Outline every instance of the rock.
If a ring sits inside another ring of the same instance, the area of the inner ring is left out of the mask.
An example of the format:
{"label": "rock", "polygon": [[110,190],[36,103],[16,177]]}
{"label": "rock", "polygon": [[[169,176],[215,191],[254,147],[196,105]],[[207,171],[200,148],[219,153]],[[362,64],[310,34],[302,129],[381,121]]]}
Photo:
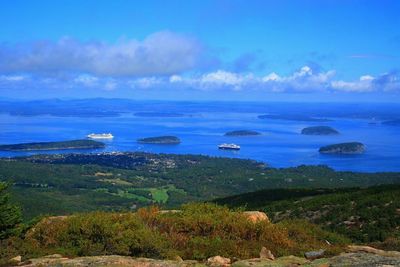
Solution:
{"label": "rock", "polygon": [[22,259],[22,256],[18,255],[19,256],[14,257],[9,260],[9,263],[15,265],[13,264],[17,264],[21,263]]}
{"label": "rock", "polygon": [[262,248],[260,252],[260,259],[267,259],[274,260],[275,258],[271,251],[266,248],[267,247],[262,247]]}
{"label": "rock", "polygon": [[309,260],[302,258],[294,256],[284,256],[286,257],[281,257],[277,258],[273,261],[266,259],[257,258],[238,261],[233,263],[231,267],[280,267],[297,266],[301,266],[309,263]]}
{"label": "rock", "polygon": [[32,259],[28,262],[23,263],[19,266],[32,267],[55,267],[53,266],[62,267],[73,267],[77,266],[82,267],[91,267],[95,266],[108,267],[174,267],[198,267],[205,266],[196,261],[183,261],[181,262],[169,260],[159,260],[144,258],[134,258],[126,256],[109,255],[107,256],[98,256],[80,257],[71,259],[65,258],[51,258],[45,257],[34,259]]}
{"label": "rock", "polygon": [[162,214],[179,213],[183,211],[179,210],[161,210],[159,211],[158,212],[158,213]]}
{"label": "rock", "polygon": [[343,253],[337,256],[330,258],[318,259],[312,262],[312,266],[319,266],[323,264],[328,263],[327,265],[331,267],[356,266],[361,267],[370,267],[374,266],[378,267],[389,266],[400,266],[400,258],[396,257],[387,257],[376,254],[363,252],[357,252],[353,253]]}
{"label": "rock", "polygon": [[266,221],[269,222],[269,218],[268,217],[264,212],[256,211],[246,211],[242,213],[250,220],[248,221],[250,221],[254,223],[262,221]]}
{"label": "rock", "polygon": [[45,258],[55,259],[66,258],[64,257],[60,254],[51,254],[53,255],[49,255],[42,257]]}
{"label": "rock", "polygon": [[367,246],[363,246],[351,245],[347,247],[347,250],[350,252],[361,252],[370,253],[386,257],[393,257],[400,258],[400,252],[396,251],[386,251]]}
{"label": "rock", "polygon": [[178,255],[177,255],[172,259],[178,262],[183,262],[184,260]]}
{"label": "rock", "polygon": [[306,252],[304,255],[306,259],[312,260],[316,259],[321,258],[324,256],[325,250],[321,249],[322,250],[314,251]]}
{"label": "rock", "polygon": [[225,258],[220,256],[213,256],[215,257],[208,258],[207,261],[207,265],[213,267],[225,267],[230,266],[231,260],[229,258]]}

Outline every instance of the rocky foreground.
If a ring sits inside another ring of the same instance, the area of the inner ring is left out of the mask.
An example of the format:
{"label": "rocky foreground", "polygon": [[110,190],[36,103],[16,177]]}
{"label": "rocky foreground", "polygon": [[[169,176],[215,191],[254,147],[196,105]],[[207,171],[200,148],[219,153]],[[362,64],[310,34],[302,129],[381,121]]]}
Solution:
{"label": "rocky foreground", "polygon": [[323,252],[311,252],[304,257],[288,256],[278,258],[274,258],[270,251],[264,248],[261,250],[259,258],[250,259],[231,262],[231,259],[217,256],[208,259],[207,262],[201,262],[189,260],[183,260],[179,258],[172,260],[160,260],[144,258],[137,258],[115,255],[68,258],[58,254],[51,255],[22,262],[20,256],[14,258],[10,261],[11,266],[23,266],[27,267],[46,266],[55,266],[59,267],[76,266],[112,266],[149,267],[199,267],[203,266],[214,267],[266,267],[270,266],[277,267],[310,266],[326,267],[345,266],[370,267],[378,266],[385,267],[400,266],[400,252],[394,251],[384,251],[365,246],[349,246],[347,252],[330,258],[323,258]]}

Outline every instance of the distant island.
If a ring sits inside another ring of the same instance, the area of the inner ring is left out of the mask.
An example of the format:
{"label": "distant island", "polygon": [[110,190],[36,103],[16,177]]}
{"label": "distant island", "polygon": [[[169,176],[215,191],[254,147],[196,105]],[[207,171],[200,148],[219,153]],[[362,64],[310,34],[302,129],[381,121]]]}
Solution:
{"label": "distant island", "polygon": [[382,122],[382,124],[396,126],[400,126],[400,119],[394,119],[396,120],[391,120]]}
{"label": "distant island", "polygon": [[181,142],[179,138],[175,136],[160,136],[156,137],[151,137],[139,139],[137,141],[138,143],[149,144],[178,144]]}
{"label": "distant island", "polygon": [[321,147],[319,150],[320,153],[327,154],[360,154],[364,152],[365,150],[365,145],[359,142],[347,142],[349,143],[344,143],[334,144],[326,146]]}
{"label": "distant island", "polygon": [[246,130],[237,130],[235,131],[230,131],[225,133],[224,135],[227,136],[253,136],[260,135],[262,134],[256,131]]}
{"label": "distant island", "polygon": [[325,122],[332,121],[332,120],[324,118],[317,118],[308,116],[298,115],[286,115],[280,114],[282,115],[272,114],[267,114],[265,115],[259,115],[258,118],[261,119],[271,119],[280,120],[299,121],[318,122]]}
{"label": "distant island", "polygon": [[42,142],[22,143],[18,144],[0,145],[0,150],[7,151],[18,151],[51,150],[77,149],[96,149],[105,147],[104,143],[92,140],[71,140],[69,141],[47,142]]}
{"label": "distant island", "polygon": [[184,117],[185,115],[186,114],[179,113],[155,112],[138,112],[133,114],[138,117]]}
{"label": "distant island", "polygon": [[339,134],[339,132],[333,128],[328,126],[313,126],[311,127],[307,127],[303,129],[302,128],[301,134],[306,135],[335,135]]}

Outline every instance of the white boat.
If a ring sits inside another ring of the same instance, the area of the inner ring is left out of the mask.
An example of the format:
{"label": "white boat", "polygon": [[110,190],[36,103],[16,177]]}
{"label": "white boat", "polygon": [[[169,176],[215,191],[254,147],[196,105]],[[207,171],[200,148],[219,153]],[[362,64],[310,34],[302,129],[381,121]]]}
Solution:
{"label": "white boat", "polygon": [[110,133],[104,133],[98,134],[92,133],[86,136],[89,138],[94,139],[111,139],[115,137]]}
{"label": "white boat", "polygon": [[219,150],[220,149],[231,150],[240,150],[240,146],[235,144],[230,144],[225,143],[218,145]]}

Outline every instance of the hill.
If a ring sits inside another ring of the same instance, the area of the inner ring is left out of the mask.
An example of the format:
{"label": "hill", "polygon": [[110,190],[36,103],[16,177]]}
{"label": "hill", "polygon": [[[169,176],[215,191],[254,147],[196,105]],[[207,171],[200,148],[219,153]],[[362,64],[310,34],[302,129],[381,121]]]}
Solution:
{"label": "hill", "polygon": [[[326,189],[303,189],[299,190],[295,189],[263,190],[215,200],[216,203],[227,205],[230,207],[245,207],[249,209],[256,209],[265,211],[275,223],[288,219],[306,219],[311,222],[319,225],[325,229],[343,234],[356,242],[392,242],[392,249],[399,249],[395,247],[400,245],[400,237],[397,232],[400,227],[400,185],[383,185],[366,188]],[[383,247],[386,243],[380,243]]]}
{"label": "hill", "polygon": [[21,203],[26,219],[41,214],[60,215],[93,210],[132,210],[154,204],[171,208],[190,201],[203,201],[267,188],[271,189],[284,188],[328,188],[364,186],[400,183],[400,173],[369,173],[337,172],[325,166],[303,166],[279,169],[266,167],[265,164],[256,161],[228,158],[219,158],[195,155],[185,155],[137,153],[120,153],[40,155],[23,158],[5,159],[0,160],[0,181],[6,181],[12,184],[13,195],[15,200]]}

